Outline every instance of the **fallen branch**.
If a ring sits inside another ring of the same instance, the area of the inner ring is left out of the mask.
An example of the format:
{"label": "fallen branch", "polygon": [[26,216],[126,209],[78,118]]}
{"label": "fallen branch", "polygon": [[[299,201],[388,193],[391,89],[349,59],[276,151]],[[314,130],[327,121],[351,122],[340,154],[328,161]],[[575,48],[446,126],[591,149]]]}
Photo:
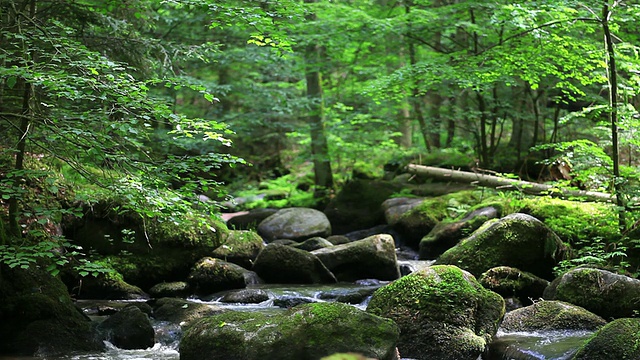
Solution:
{"label": "fallen branch", "polygon": [[412,164],[407,165],[407,172],[423,177],[439,180],[473,184],[503,190],[516,190],[524,193],[536,195],[547,195],[564,198],[582,198],[589,201],[604,202],[615,202],[615,197],[610,194],[606,193],[590,191],[565,189],[558,188],[551,185],[518,180],[472,172],[453,170],[427,166]]}

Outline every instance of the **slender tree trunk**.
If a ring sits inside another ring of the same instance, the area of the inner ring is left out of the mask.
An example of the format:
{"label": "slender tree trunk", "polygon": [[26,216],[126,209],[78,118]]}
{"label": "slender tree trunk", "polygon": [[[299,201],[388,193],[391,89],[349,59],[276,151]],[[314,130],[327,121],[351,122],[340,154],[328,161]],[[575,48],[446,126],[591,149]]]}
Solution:
{"label": "slender tree trunk", "polygon": [[[322,89],[320,68],[321,56],[320,49],[317,44],[311,43],[306,46],[305,51],[306,70],[305,71],[307,100],[309,101],[309,110],[308,121],[310,126],[311,148],[314,166],[315,184],[318,188],[317,195],[322,196],[325,190],[333,187],[333,181],[330,157],[328,147],[328,142],[326,137],[323,119]],[[307,21],[316,21],[316,14],[308,14]],[[316,0],[305,0],[305,3],[314,3]]]}
{"label": "slender tree trunk", "polygon": [[476,91],[476,97],[478,104],[478,110],[480,113],[480,119],[479,133],[478,135],[480,164],[484,167],[488,166],[490,162],[489,149],[487,145],[487,125],[486,106],[483,95],[480,91]]}
{"label": "slender tree trunk", "polygon": [[399,129],[401,134],[397,141],[398,145],[404,148],[410,148],[412,145],[412,124],[410,110],[410,105],[408,100],[403,102],[400,113],[400,125]]}
{"label": "slender tree trunk", "polygon": [[609,22],[611,13],[608,1],[604,1],[604,5],[602,11],[602,23],[607,53],[609,90],[610,95],[609,99],[610,105],[609,119],[611,128],[612,144],[613,180],[613,186],[616,199],[616,203],[619,209],[619,226],[621,231],[626,230],[625,207],[622,191],[622,179],[620,175],[619,161],[619,147],[617,117],[617,78],[616,59],[612,36],[609,26]]}
{"label": "slender tree trunk", "polygon": [[[427,126],[422,106],[422,101],[418,86],[420,82],[414,78],[412,86],[411,102],[413,110],[419,125],[420,129],[427,151],[431,152],[432,149]],[[414,42],[408,38],[408,46],[410,62],[411,66],[414,66],[417,62],[417,60]],[[406,14],[411,13],[411,2],[404,6]],[[408,27],[408,31],[411,32],[411,23],[409,19]]]}
{"label": "slender tree trunk", "polygon": [[[22,87],[22,95],[21,116],[19,128],[20,136],[16,146],[14,169],[18,175],[15,178],[15,186],[21,186],[24,180],[20,173],[24,168],[24,161],[29,130],[31,126],[31,100],[33,95],[32,86],[28,81],[22,78],[19,82]],[[18,222],[19,218],[19,201],[18,196],[15,192],[10,198],[8,202],[9,231],[11,235],[18,237],[21,235],[21,229]],[[35,17],[36,9],[36,0],[30,0],[28,4],[29,10],[29,18]],[[26,58],[30,58],[30,50],[25,46],[24,50]],[[17,32],[21,32],[20,26],[18,23]],[[16,13],[16,21],[18,21]]]}

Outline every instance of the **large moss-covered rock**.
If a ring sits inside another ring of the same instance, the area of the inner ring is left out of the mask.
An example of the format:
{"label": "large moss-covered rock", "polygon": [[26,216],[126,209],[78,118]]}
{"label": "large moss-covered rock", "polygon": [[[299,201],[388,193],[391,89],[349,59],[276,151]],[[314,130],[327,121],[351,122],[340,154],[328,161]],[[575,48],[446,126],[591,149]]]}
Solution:
{"label": "large moss-covered rock", "polygon": [[81,313],[74,305],[64,284],[58,279],[41,269],[34,267],[27,269],[10,268],[2,266],[0,272],[0,354],[52,356],[66,354],[79,351],[94,351],[103,349],[104,345],[98,339],[88,318]]}
{"label": "large moss-covered rock", "polygon": [[564,257],[565,247],[559,238],[544,224],[530,215],[516,213],[504,217],[498,220],[489,221],[470,236],[443,254],[436,260],[436,264],[447,264],[459,266],[477,276],[493,267],[504,266],[514,267],[545,279],[553,279],[553,267]]}
{"label": "large moss-covered rock", "polygon": [[392,321],[369,314],[352,306],[339,303],[314,303],[301,305],[275,315],[269,315],[253,312],[228,312],[199,320],[186,330],[180,345],[180,360],[225,360],[229,359],[246,360],[278,359],[283,360],[318,359],[339,352],[354,352],[382,360],[390,360],[395,358],[395,351],[398,334],[398,328]]}
{"label": "large moss-covered rock", "polygon": [[499,217],[499,209],[493,206],[489,206],[474,210],[464,215],[460,220],[454,221],[443,221],[439,223],[426,235],[420,240],[419,247],[419,259],[435,259],[447,250],[458,244],[464,238],[468,236],[488,220]]}
{"label": "large moss-covered rock", "polygon": [[636,360],[640,360],[640,319],[636,318],[622,318],[613,321],[603,327],[577,351],[572,360],[610,360],[615,359]]}
{"label": "large moss-covered rock", "polygon": [[471,274],[454,266],[433,266],[413,273],[377,290],[368,304],[367,311],[373,314],[392,319],[398,324],[401,334],[398,346],[400,354],[404,357],[419,359],[460,360],[476,360],[486,349],[497,330],[499,322],[504,314],[504,300],[497,294],[483,288]]}
{"label": "large moss-covered rock", "polygon": [[155,337],[154,330],[147,315],[135,306],[128,306],[109,317],[98,326],[98,330],[103,334],[103,338],[119,348],[126,349],[145,349],[153,346],[155,342]]}
{"label": "large moss-covered rock", "polygon": [[245,275],[248,271],[240,266],[232,263],[227,262],[222,260],[209,257],[205,257],[196,263],[186,281],[197,294],[206,295],[225,290],[237,289],[246,287]]}
{"label": "large moss-covered rock", "polygon": [[396,280],[400,275],[395,249],[394,239],[389,234],[381,234],[345,244],[333,246],[313,251],[312,253],[319,258],[322,262],[336,277],[340,281],[345,281],[349,282],[361,279],[371,278],[381,280]]}
{"label": "large moss-covered rock", "polygon": [[257,256],[264,247],[264,241],[255,231],[230,231],[223,241],[223,244],[212,252],[210,256],[237,264],[247,269],[251,268],[253,262]]}
{"label": "large moss-covered rock", "polygon": [[131,211],[122,211],[122,199],[114,198],[106,198],[83,206],[83,217],[64,217],[61,225],[65,236],[88,251],[92,250],[103,255],[117,255],[124,251],[134,254],[147,254],[150,248],[149,243],[155,250],[162,247],[173,248],[203,248],[214,249],[219,245],[228,231],[226,224],[218,217],[202,212],[195,208],[191,213],[181,216],[179,225],[172,221],[157,221],[153,219],[145,219]]}
{"label": "large moss-covered rock", "polygon": [[592,268],[576,268],[555,279],[544,292],[544,299],[565,301],[582,307],[606,319],[636,316],[640,305],[640,280],[610,272],[605,270]]}
{"label": "large moss-covered rock", "polygon": [[528,305],[542,297],[544,291],[549,284],[549,281],[536,276],[530,273],[522,271],[516,268],[502,266],[490,269],[482,274],[478,280],[484,287],[497,293],[506,298],[517,298],[523,304]]}
{"label": "large moss-covered rock", "polygon": [[605,325],[606,321],[602,318],[580,307],[568,303],[556,301],[537,301],[532,305],[511,311],[506,314],[501,324],[501,329],[510,332],[522,332],[564,330],[596,330]]}
{"label": "large moss-covered rock", "polygon": [[333,283],[337,281],[335,277],[320,260],[318,257],[309,252],[284,245],[274,243],[266,246],[258,256],[252,269],[264,280],[269,283],[301,283],[305,284],[314,283]]}
{"label": "large moss-covered rock", "polygon": [[156,298],[171,297],[186,297],[191,294],[191,288],[188,283],[183,281],[177,282],[165,282],[154,285],[153,287],[149,289],[149,293],[152,297]]}
{"label": "large moss-covered rock", "polygon": [[324,212],[309,208],[286,208],[279,211],[265,219],[258,225],[258,233],[268,242],[278,239],[288,239],[298,241],[302,241],[317,236],[326,237],[331,235],[331,225]]}

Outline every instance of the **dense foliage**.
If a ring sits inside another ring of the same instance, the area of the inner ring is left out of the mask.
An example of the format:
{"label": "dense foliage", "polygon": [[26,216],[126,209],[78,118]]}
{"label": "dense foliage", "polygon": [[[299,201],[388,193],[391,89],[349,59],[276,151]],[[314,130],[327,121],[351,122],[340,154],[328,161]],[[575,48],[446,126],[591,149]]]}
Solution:
{"label": "dense foliage", "polygon": [[[79,205],[116,197],[119,209],[151,222],[179,222],[198,205],[203,218],[214,216],[227,190],[277,178],[289,194],[296,193],[305,206],[356,174],[380,172],[384,163],[400,167],[410,161],[514,173],[527,178],[564,181],[563,185],[608,191],[616,195],[621,235],[631,234],[636,220],[633,212],[638,195],[637,136],[640,102],[640,6],[631,1],[503,1],[483,2],[460,0],[359,1],[137,0],[127,1],[69,0],[0,0],[0,194],[2,198],[2,260],[15,266],[33,262],[37,255],[18,262],[28,248],[31,254],[51,254],[51,249],[72,244],[56,236],[55,225],[65,214],[78,214]],[[558,176],[547,170],[556,163],[572,169],[573,174]],[[198,194],[206,194],[214,202],[198,203]],[[38,239],[26,245],[17,239]]]}

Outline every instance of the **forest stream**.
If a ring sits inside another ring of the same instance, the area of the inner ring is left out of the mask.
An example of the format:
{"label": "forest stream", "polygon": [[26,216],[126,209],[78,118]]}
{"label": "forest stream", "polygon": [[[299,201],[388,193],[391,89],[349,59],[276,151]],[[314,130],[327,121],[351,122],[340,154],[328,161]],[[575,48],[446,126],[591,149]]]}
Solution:
{"label": "forest stream", "polygon": [[[490,347],[490,354],[479,359],[486,360],[561,360],[569,358],[592,332],[584,331],[518,332],[509,333],[499,330]],[[345,283],[329,285],[251,285],[251,287],[266,291],[269,295],[269,300],[256,304],[243,304],[219,302],[225,292],[215,294],[206,299],[188,299],[191,301],[231,310],[270,312],[283,311],[287,303],[292,305],[307,302],[335,301],[337,297],[369,292],[385,283],[373,280],[352,284]],[[120,349],[107,342],[107,350],[103,352],[72,354],[56,357],[46,356],[45,359],[54,360],[138,360],[143,359],[166,360],[179,360],[180,356],[178,350],[181,333],[179,325],[163,321],[152,320],[156,342],[154,346],[143,350],[128,350]],[[131,301],[79,300],[76,305],[95,321],[102,321],[108,316],[96,315],[100,309],[117,309],[131,303]],[[0,360],[20,360],[43,359],[43,357],[6,357],[0,356]],[[371,296],[369,295],[361,302],[352,306],[365,310]],[[413,267],[419,265],[419,261],[399,261],[401,265]],[[411,360],[405,357],[401,360]]]}

